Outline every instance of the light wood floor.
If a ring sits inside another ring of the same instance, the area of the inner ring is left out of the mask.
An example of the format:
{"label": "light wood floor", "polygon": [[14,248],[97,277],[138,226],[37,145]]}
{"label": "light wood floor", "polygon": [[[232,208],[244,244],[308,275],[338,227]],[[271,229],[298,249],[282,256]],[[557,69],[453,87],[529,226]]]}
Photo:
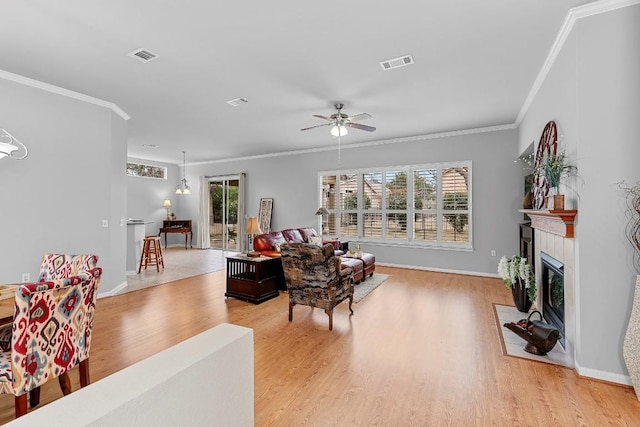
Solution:
{"label": "light wood floor", "polygon": [[[355,314],[349,317],[346,303],[337,307],[334,314],[334,331],[328,331],[328,320],[322,310],[296,305],[293,322],[287,322],[288,302],[286,293],[259,306],[224,297],[225,272],[221,271],[99,300],[96,314],[90,371],[93,382],[222,322],[227,322],[253,328],[255,341],[255,419],[258,426],[340,425],[389,426],[567,426],[640,425],[640,407],[632,388],[579,378],[572,369],[502,355],[491,303],[511,304],[511,297],[499,280],[467,276],[378,267],[378,271],[390,274],[390,278],[354,308]],[[13,418],[13,396],[5,395],[0,399],[0,422],[5,423]],[[46,403],[61,396],[56,380],[42,388],[42,401]],[[71,372],[74,390],[78,387],[77,372]]]}

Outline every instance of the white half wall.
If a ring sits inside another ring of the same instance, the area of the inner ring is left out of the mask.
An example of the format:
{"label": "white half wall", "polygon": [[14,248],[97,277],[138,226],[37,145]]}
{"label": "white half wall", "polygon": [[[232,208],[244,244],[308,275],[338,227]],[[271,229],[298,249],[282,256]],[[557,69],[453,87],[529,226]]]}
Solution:
{"label": "white half wall", "polygon": [[6,424],[11,427],[30,426],[72,427],[139,426],[169,427],[180,426],[254,426],[254,375],[253,330],[230,324],[221,324],[90,385],[30,412],[26,415]]}

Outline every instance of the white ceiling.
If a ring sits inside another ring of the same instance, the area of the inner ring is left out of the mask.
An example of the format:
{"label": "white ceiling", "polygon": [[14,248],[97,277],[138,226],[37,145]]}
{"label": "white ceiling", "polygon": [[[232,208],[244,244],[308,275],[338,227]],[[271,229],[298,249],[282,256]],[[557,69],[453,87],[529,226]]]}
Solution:
{"label": "white ceiling", "polygon": [[[183,149],[191,163],[338,145],[326,126],[301,133],[299,129],[323,123],[311,114],[331,115],[336,101],[345,103],[344,112],[351,115],[366,112],[374,116],[362,124],[378,127],[374,134],[352,129],[341,144],[382,140],[514,123],[570,8],[591,0],[425,0],[374,2],[361,0],[310,2],[295,0],[247,1],[177,0],[5,0],[0,3],[0,69],[114,103],[130,116],[128,156],[181,164]],[[412,54],[416,64],[384,72],[378,62],[407,54]],[[142,47],[160,56],[147,64],[126,56],[129,52]],[[249,103],[231,108],[225,101],[244,96]],[[148,149],[142,144],[156,144],[160,148]]]}

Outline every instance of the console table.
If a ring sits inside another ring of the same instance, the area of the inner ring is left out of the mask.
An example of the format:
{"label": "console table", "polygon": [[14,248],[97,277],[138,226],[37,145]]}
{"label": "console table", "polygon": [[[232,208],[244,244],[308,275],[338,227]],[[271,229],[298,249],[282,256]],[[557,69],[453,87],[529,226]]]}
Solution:
{"label": "console table", "polygon": [[282,271],[281,262],[280,258],[272,258],[263,256],[255,257],[249,257],[245,255],[227,256],[227,275],[225,296],[241,299],[257,304],[278,296],[278,287],[284,279]]}
{"label": "console table", "polygon": [[183,233],[185,236],[185,249],[187,249],[187,238],[190,237],[190,246],[192,249],[192,220],[164,220],[162,228],[160,228],[159,237],[164,232],[165,242],[165,248],[167,248],[167,233]]}

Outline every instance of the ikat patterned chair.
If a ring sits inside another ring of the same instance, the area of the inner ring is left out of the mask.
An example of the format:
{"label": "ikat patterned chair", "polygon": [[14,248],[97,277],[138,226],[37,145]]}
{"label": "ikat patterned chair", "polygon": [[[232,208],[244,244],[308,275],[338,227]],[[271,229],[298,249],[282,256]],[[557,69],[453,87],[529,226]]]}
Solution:
{"label": "ikat patterned chair", "polygon": [[[81,388],[89,384],[89,367],[88,362],[97,290],[102,272],[101,267],[95,267],[97,257],[90,255],[71,256],[67,255],[51,256],[45,255],[43,261],[42,282],[22,284],[16,292],[13,324],[0,330],[0,393],[15,394],[15,413],[17,418],[27,412],[27,392],[31,397],[31,407],[39,404],[39,387],[49,380],[58,377],[64,394],[71,392],[67,371],[79,365]],[[56,275],[74,274],[68,277],[47,279]]]}
{"label": "ikat patterned chair", "polygon": [[352,306],[353,300],[353,273],[351,268],[340,269],[340,258],[334,255],[334,248],[331,244],[327,244],[322,247],[307,243],[283,243],[281,247],[281,258],[284,274],[289,296],[289,321],[292,321],[293,313],[293,308],[296,304],[300,304],[322,308],[329,317],[329,330],[332,330],[333,322],[333,308],[343,301],[349,299],[349,310],[353,314]]}
{"label": "ikat patterned chair", "polygon": [[84,273],[96,268],[98,257],[94,255],[73,255],[49,253],[44,255],[41,264],[38,281],[41,282],[52,280],[61,279]]}

